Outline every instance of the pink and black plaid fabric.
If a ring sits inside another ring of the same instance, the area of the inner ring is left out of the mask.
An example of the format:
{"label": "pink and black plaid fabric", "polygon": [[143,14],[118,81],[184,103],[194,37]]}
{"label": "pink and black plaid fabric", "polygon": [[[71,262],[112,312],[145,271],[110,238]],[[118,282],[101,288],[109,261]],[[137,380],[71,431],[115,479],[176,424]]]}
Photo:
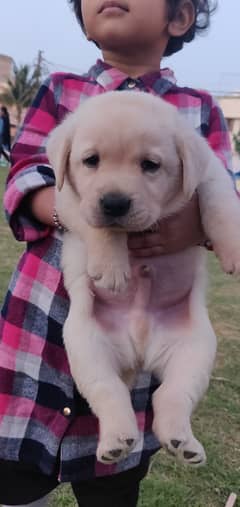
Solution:
{"label": "pink and black plaid fabric", "polygon": [[[92,415],[86,402],[77,392],[70,374],[62,339],[62,326],[68,312],[68,298],[64,289],[60,265],[60,258],[62,239],[60,234],[38,222],[30,213],[26,205],[25,196],[36,189],[55,184],[54,174],[45,155],[45,145],[48,134],[64,117],[69,111],[73,111],[79,103],[93,96],[112,90],[127,90],[134,94],[134,88],[163,97],[168,102],[174,104],[200,134],[206,137],[209,143],[226,167],[230,170],[230,149],[228,135],[222,113],[209,94],[191,89],[178,87],[171,71],[167,69],[141,77],[134,82],[121,72],[100,61],[84,76],[60,73],[52,75],[42,86],[27,114],[12,153],[13,165],[9,175],[4,201],[7,216],[15,237],[19,240],[27,242],[27,247],[12,277],[3,306],[0,327],[1,338],[0,349],[0,459],[36,463],[45,474],[52,474],[57,468],[60,481],[74,481],[86,478],[116,473],[138,465],[141,459],[154,453],[160,447],[151,431],[152,416],[151,397],[157,383],[147,374],[141,374],[131,396],[138,422],[141,438],[130,457],[114,466],[99,464],[95,455],[98,435],[98,423],[96,418]],[[70,407],[71,415],[64,415],[64,407]]]}

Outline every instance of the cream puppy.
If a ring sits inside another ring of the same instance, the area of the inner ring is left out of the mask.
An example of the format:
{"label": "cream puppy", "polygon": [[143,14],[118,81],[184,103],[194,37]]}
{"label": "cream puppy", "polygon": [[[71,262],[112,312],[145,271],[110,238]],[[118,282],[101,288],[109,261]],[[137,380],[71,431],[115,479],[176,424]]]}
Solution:
{"label": "cream puppy", "polygon": [[138,260],[130,258],[127,246],[127,231],[144,231],[154,228],[161,219],[179,211],[197,189],[204,229],[224,270],[230,273],[240,272],[240,206],[229,175],[208,145],[184,120],[175,108],[157,97],[141,92],[120,92],[114,91],[87,100],[59,126],[50,135],[47,152],[56,175],[56,206],[60,219],[67,229],[64,235],[62,262],[65,284],[70,297],[70,311],[64,327],[64,340],[72,374],[78,389],[87,400],[100,422],[100,436],[97,451],[97,458],[104,463],[115,462],[125,457],[137,444],[139,433],[129,391],[139,370],[151,371],[162,383],[153,396],[154,421],[153,430],[163,446],[183,461],[196,466],[205,462],[205,450],[192,433],[190,419],[193,410],[207,389],[216,351],[216,339],[209,319],[205,301],[205,253],[203,248],[196,246],[176,254]]}

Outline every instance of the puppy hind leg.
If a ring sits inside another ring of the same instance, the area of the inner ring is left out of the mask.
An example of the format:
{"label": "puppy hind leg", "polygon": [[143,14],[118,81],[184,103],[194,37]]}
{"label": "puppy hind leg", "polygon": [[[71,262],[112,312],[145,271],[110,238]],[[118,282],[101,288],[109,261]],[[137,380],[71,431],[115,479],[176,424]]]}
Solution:
{"label": "puppy hind leg", "polygon": [[174,390],[170,383],[165,380],[163,384],[156,390],[153,396],[154,419],[153,424],[153,430],[161,444],[169,453],[177,458],[182,462],[196,466],[204,464],[206,460],[205,452],[200,442],[193,435],[190,421],[192,409],[192,405],[188,397],[183,394],[180,397],[178,390]]}
{"label": "puppy hind leg", "polygon": [[97,450],[97,456],[98,460],[106,464],[113,463],[125,458],[135,446],[139,438],[139,433],[135,415],[132,407],[129,390],[125,384],[115,375],[110,375],[102,382],[97,383],[94,395],[95,399],[94,404],[96,412],[99,418],[100,433],[100,437]]}
{"label": "puppy hind leg", "polygon": [[173,455],[183,462],[194,466],[198,466],[204,464],[206,460],[205,452],[201,444],[193,435],[190,422],[192,412],[199,400],[207,389],[215,355],[216,341],[212,331],[210,336],[208,332],[204,340],[199,334],[193,338],[189,337],[179,341],[166,365],[164,369],[156,367],[154,373],[161,378],[162,382],[161,386],[156,390],[153,396],[153,405],[154,413],[153,430],[162,445]]}
{"label": "puppy hind leg", "polygon": [[131,403],[130,394],[126,385],[120,378],[118,373],[120,369],[116,359],[117,355],[111,345],[111,341],[101,329],[93,318],[86,318],[86,314],[82,314],[78,301],[74,297],[64,328],[64,340],[69,360],[71,372],[79,391],[87,400],[92,410],[99,419],[100,433],[100,438],[97,451],[98,460],[104,463],[114,463],[127,456],[136,444],[139,436],[135,415]]}

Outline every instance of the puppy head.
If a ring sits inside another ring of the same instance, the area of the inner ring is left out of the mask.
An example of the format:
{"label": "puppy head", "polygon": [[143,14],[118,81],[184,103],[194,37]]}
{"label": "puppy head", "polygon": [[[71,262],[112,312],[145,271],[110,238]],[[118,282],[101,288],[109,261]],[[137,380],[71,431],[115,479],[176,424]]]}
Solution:
{"label": "puppy head", "polygon": [[179,210],[184,203],[189,200],[202,178],[202,169],[206,160],[200,152],[206,148],[199,136],[187,126],[175,108],[159,98],[143,92],[120,92],[114,91],[92,98],[83,103],[58,126],[50,136],[47,148],[48,157],[55,171],[58,190],[70,189],[74,198],[79,197],[81,212],[89,224],[95,227],[117,227],[133,231],[146,230],[161,218]]}

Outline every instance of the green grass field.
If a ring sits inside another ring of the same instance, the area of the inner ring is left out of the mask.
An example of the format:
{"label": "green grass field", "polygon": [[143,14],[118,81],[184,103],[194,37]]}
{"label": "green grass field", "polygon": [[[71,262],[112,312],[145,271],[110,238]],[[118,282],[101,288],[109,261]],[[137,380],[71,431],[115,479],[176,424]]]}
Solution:
{"label": "green grass field", "polygon": [[[152,462],[149,474],[142,485],[139,507],[224,507],[228,496],[233,491],[240,496],[240,341],[240,282],[223,274],[220,270],[214,256],[210,253],[209,258],[210,281],[209,300],[210,313],[219,342],[217,362],[209,390],[194,416],[193,423],[195,434],[203,443],[206,449],[208,457],[208,465],[200,469],[193,470],[177,465],[172,458],[161,452],[155,456]],[[0,251],[1,258],[0,273],[1,280],[0,287],[0,297],[3,298],[11,272],[23,247],[13,239],[6,224],[2,213],[0,217],[0,230],[1,234]],[[76,505],[69,486],[62,486],[52,495],[50,507],[72,507]],[[0,192],[3,192],[6,175],[6,169],[0,168]],[[236,506],[240,507],[240,498]]]}

